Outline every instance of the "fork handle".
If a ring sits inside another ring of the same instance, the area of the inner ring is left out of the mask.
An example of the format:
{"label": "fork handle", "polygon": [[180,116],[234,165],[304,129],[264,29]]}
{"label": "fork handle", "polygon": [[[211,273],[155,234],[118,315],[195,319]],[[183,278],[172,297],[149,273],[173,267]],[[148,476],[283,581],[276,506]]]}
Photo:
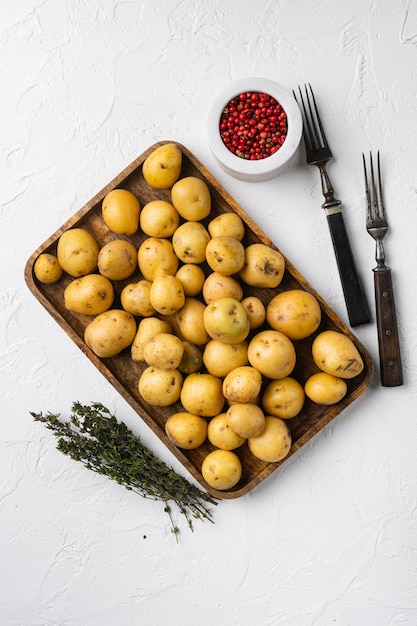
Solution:
{"label": "fork handle", "polygon": [[385,267],[378,267],[374,269],[374,279],[376,310],[380,365],[381,386],[391,387],[403,385],[403,378],[400,347],[392,282],[390,269]]}
{"label": "fork handle", "polygon": [[336,258],[346,304],[349,320],[352,327],[370,322],[370,315],[356,267],[348,235],[340,206],[331,208],[326,208],[327,219]]}

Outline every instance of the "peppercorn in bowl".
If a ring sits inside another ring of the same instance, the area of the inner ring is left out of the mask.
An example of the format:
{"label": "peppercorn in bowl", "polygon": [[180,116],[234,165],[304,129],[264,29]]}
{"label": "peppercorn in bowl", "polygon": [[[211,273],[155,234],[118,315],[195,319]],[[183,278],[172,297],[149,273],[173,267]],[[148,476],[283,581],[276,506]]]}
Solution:
{"label": "peppercorn in bowl", "polygon": [[297,161],[299,147],[302,135],[302,117],[298,106],[292,94],[274,81],[262,78],[245,78],[230,84],[214,97],[209,108],[207,124],[208,140],[211,151],[219,164],[227,173],[242,180],[256,182],[271,179]]}

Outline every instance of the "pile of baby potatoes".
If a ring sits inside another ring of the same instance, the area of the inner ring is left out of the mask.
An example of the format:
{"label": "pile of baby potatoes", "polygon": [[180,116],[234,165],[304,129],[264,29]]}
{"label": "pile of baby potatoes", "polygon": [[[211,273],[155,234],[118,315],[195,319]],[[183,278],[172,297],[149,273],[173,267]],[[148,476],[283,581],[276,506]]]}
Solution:
{"label": "pile of baby potatoes", "polygon": [[[243,245],[245,226],[240,216],[231,211],[211,218],[211,192],[203,179],[195,176],[181,177],[182,153],[176,143],[166,143],[155,149],[143,162],[142,175],[152,189],[170,189],[170,201],[155,199],[142,206],[132,191],[115,188],[102,201],[102,219],[116,237],[101,248],[87,229],[73,228],[65,231],[58,240],[56,255],[44,253],[35,261],[34,272],[38,280],[47,283],[57,282],[65,272],[74,278],[63,291],[66,310],[93,317],[85,328],[84,341],[99,358],[107,359],[129,348],[132,360],[145,366],[138,380],[138,391],[146,402],[156,407],[168,407],[180,401],[183,410],[173,412],[166,421],[166,434],[173,443],[183,449],[196,449],[208,439],[215,449],[205,455],[200,472],[210,486],[220,490],[232,489],[243,475],[241,462],[235,450],[246,444],[253,455],[262,461],[276,463],[288,455],[292,443],[287,421],[299,414],[307,397],[318,404],[329,405],[339,402],[347,393],[346,380],[359,375],[365,365],[350,337],[329,329],[317,334],[312,344],[312,358],[318,369],[302,386],[292,375],[296,362],[295,342],[316,332],[321,322],[321,308],[315,296],[301,288],[278,292],[265,304],[251,292],[279,287],[285,271],[285,260],[278,251],[262,243]],[[115,293],[114,282],[128,279],[139,268],[141,279],[126,285],[120,295],[120,308],[114,308]],[[139,228],[147,236],[137,249],[129,239]]]}

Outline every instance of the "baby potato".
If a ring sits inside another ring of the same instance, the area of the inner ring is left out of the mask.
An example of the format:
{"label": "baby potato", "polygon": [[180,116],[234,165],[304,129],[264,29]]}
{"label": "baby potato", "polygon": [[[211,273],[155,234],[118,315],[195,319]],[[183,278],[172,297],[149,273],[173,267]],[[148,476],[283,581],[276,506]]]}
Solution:
{"label": "baby potato", "polygon": [[165,315],[171,315],[177,312],[184,306],[185,298],[184,290],[180,280],[174,276],[167,274],[156,275],[150,287],[150,301],[153,308],[159,313]]}
{"label": "baby potato", "polygon": [[90,274],[74,280],[69,284],[64,291],[64,303],[67,310],[86,315],[97,315],[107,310],[112,306],[114,299],[114,289],[111,281],[99,274]]}
{"label": "baby potato", "polygon": [[129,241],[122,239],[116,239],[104,245],[100,250],[98,257],[98,268],[101,275],[113,281],[123,280],[132,275],[137,268],[137,251],[134,245]]}
{"label": "baby potato", "polygon": [[227,409],[227,423],[232,430],[242,437],[246,439],[253,437],[262,433],[265,427],[265,417],[263,411],[256,403],[234,403]]}
{"label": "baby potato", "polygon": [[186,411],[196,415],[207,417],[212,417],[220,413],[224,405],[224,399],[222,391],[222,381],[218,378],[210,374],[200,373],[192,373],[187,376],[184,381],[181,392],[181,402]]}
{"label": "baby potato", "polygon": [[131,357],[134,362],[144,362],[144,348],[153,336],[159,333],[168,333],[172,332],[172,328],[167,322],[156,317],[152,316],[143,319],[139,322],[135,336],[131,346]]}
{"label": "baby potato", "polygon": [[227,422],[227,413],[220,413],[220,414],[210,419],[207,428],[207,437],[211,444],[220,449],[225,450],[234,450],[242,446],[246,440],[231,429]]}
{"label": "baby potato", "polygon": [[178,326],[179,332],[184,340],[188,341],[193,344],[200,345],[204,345],[209,341],[210,337],[205,328],[204,323],[204,312],[206,307],[198,298],[186,297],[183,307],[177,312],[175,318]]}
{"label": "baby potato", "polygon": [[272,329],[258,332],[250,341],[248,347],[248,359],[250,364],[257,369],[266,377],[273,379],[279,379],[287,377],[293,371],[296,361],[296,352],[294,346],[289,338],[281,332]]}
{"label": "baby potato", "polygon": [[212,270],[221,274],[229,276],[233,274],[237,274],[243,267],[245,260],[245,250],[241,242],[236,238],[229,236],[218,236],[211,239],[208,243],[205,250],[206,261]]}
{"label": "baby potato", "polygon": [[208,304],[223,297],[230,297],[240,301],[243,296],[243,290],[241,285],[234,277],[221,274],[217,272],[213,272],[208,275],[203,284],[202,293],[204,301]]}
{"label": "baby potato", "polygon": [[245,365],[233,369],[227,374],[223,381],[223,395],[229,403],[255,403],[260,393],[262,382],[262,377],[259,371],[251,366]]}
{"label": "baby potato", "polygon": [[158,333],[149,340],[144,347],[144,359],[147,364],[162,369],[177,369],[181,362],[184,352],[184,344],[176,335],[169,333]]}
{"label": "baby potato", "polygon": [[134,317],[126,311],[117,309],[110,309],[96,316],[86,327],[84,333],[84,341],[99,358],[107,358],[115,356],[130,345],[134,339],[136,332],[136,322]]}
{"label": "baby potato", "polygon": [[278,380],[273,380],[268,383],[262,395],[262,405],[266,414],[284,419],[289,419],[298,415],[303,407],[305,399],[304,387],[296,380],[290,377],[286,377]]}
{"label": "baby potato", "polygon": [[205,261],[206,255],[206,248],[210,240],[210,236],[204,225],[199,222],[191,221],[187,221],[177,228],[174,233],[172,239],[172,243],[175,254],[183,263],[201,263]]}
{"label": "baby potato", "polygon": [[203,355],[203,362],[208,372],[216,376],[223,378],[234,369],[248,364],[248,358],[247,354],[248,344],[246,340],[236,344],[228,344],[219,340],[211,339],[205,344]]}
{"label": "baby potato", "polygon": [[168,143],[160,146],[153,150],[143,163],[142,168],[142,173],[145,180],[150,187],[157,189],[169,189],[178,179],[181,173],[182,159],[182,153],[179,147],[173,143]]}
{"label": "baby potato", "polygon": [[57,256],[59,264],[64,271],[70,275],[77,278],[91,273],[96,269],[97,265],[99,250],[99,246],[91,233],[83,228],[73,228],[63,232],[58,241],[57,248]]}
{"label": "baby potato", "polygon": [[168,437],[177,447],[189,450],[195,449],[203,444],[207,437],[207,421],[202,417],[185,412],[178,412],[169,417],[165,425],[165,430]]}
{"label": "baby potato", "polygon": [[138,260],[139,268],[144,278],[152,282],[158,274],[166,274],[175,275],[178,269],[179,261],[173,249],[172,243],[167,239],[152,237],[148,237],[140,246],[138,252]]}
{"label": "baby potato", "polygon": [[231,489],[238,484],[242,474],[242,464],[235,452],[228,450],[214,450],[207,455],[203,461],[201,471],[204,479],[210,487],[220,490],[224,490]]}
{"label": "baby potato", "polygon": [[260,327],[264,322],[266,318],[266,311],[265,307],[263,303],[258,297],[254,296],[248,296],[241,301],[241,302],[246,311],[250,325],[251,329],[256,329]]}
{"label": "baby potato", "polygon": [[146,317],[153,316],[156,312],[150,301],[150,290],[152,282],[145,279],[142,279],[137,282],[126,285],[122,290],[120,296],[120,301],[123,309],[135,316]]}
{"label": "baby potato", "polygon": [[226,213],[222,213],[211,220],[208,225],[208,230],[212,238],[219,236],[232,236],[242,242],[245,232],[244,224],[240,216],[232,212],[228,212]]}
{"label": "baby potato", "polygon": [[244,264],[240,272],[240,276],[245,283],[251,286],[265,288],[275,288],[281,283],[285,269],[285,260],[281,253],[262,243],[256,243],[250,245],[245,248],[245,259]]}
{"label": "baby potato", "polygon": [[267,305],[266,314],[266,319],[270,327],[283,333],[293,340],[299,340],[307,337],[317,330],[321,321],[321,308],[315,296],[308,292],[300,289],[292,289],[280,293],[273,297]]}
{"label": "baby potato", "polygon": [[204,271],[201,266],[193,263],[186,263],[180,267],[175,275],[181,282],[186,296],[196,296],[202,291],[205,280],[206,279]]}
{"label": "baby potato", "polygon": [[211,209],[211,198],[210,191],[204,180],[194,176],[187,176],[179,180],[172,186],[171,193],[171,199],[172,203],[182,218],[188,221],[200,221],[209,216]]}
{"label": "baby potato", "polygon": [[233,298],[228,297],[224,297],[216,300],[207,305],[204,311],[204,325],[208,333],[213,339],[217,339],[226,343],[239,343],[245,340],[248,335],[250,330],[250,326],[245,309],[239,301]]}
{"label": "baby potato", "polygon": [[181,374],[178,370],[166,370],[150,366],[148,366],[139,377],[138,386],[139,393],[146,402],[155,407],[164,407],[169,406],[177,402],[180,396],[182,386],[183,378]]}
{"label": "baby potato", "polygon": [[345,379],[350,379],[360,374],[364,368],[364,364],[362,358],[352,340],[341,332],[331,330],[327,330],[319,334],[314,340],[312,346],[312,355],[315,363],[319,369],[331,375]]}
{"label": "baby potato", "polygon": [[287,456],[290,450],[292,441],[290,432],[286,422],[277,417],[271,416],[265,416],[265,427],[262,433],[248,439],[248,447],[253,455],[263,461],[271,463],[275,463],[280,461]]}
{"label": "baby potato", "polygon": [[117,189],[110,191],[104,198],[102,204],[102,215],[105,223],[111,231],[119,235],[131,235],[137,232],[139,224],[140,204],[136,196],[131,192],[125,189]]}
{"label": "baby potato", "polygon": [[49,253],[41,253],[37,258],[34,264],[34,273],[37,280],[45,284],[52,284],[56,282],[61,278],[63,271],[56,256]]}
{"label": "baby potato", "polygon": [[202,353],[198,346],[188,341],[182,341],[184,350],[183,356],[179,365],[178,368],[183,374],[188,374],[192,373],[197,372],[201,369],[203,364]]}
{"label": "baby potato", "polygon": [[321,405],[332,405],[337,403],[347,394],[347,384],[345,380],[338,377],[336,377],[325,372],[318,372],[309,377],[304,386],[305,394],[314,402]]}
{"label": "baby potato", "polygon": [[140,226],[143,232],[149,236],[159,238],[171,237],[179,225],[179,215],[174,206],[169,202],[162,200],[153,200],[144,205],[140,214]]}

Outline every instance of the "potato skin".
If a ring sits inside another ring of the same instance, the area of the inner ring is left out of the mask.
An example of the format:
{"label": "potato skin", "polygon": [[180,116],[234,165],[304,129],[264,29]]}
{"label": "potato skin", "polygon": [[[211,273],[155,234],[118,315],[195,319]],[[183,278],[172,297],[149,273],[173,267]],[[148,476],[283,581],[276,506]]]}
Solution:
{"label": "potato skin", "polygon": [[162,332],[170,333],[172,330],[167,321],[152,316],[143,319],[139,322],[135,336],[131,346],[131,357],[134,362],[144,362],[144,349],[149,340],[158,333],[164,333]]}
{"label": "potato skin", "polygon": [[290,450],[292,441],[290,432],[287,426],[286,422],[277,417],[271,416],[265,416],[265,428],[261,434],[248,439],[248,446],[252,454],[261,460],[272,463],[278,462],[287,456]]}
{"label": "potato skin", "polygon": [[200,222],[192,221],[186,221],[179,226],[175,231],[172,237],[172,243],[176,256],[184,263],[190,263],[199,264],[204,262],[206,257],[206,248],[210,240],[210,236],[206,228]]}
{"label": "potato skin", "polygon": [[262,395],[262,405],[266,414],[284,419],[290,419],[298,415],[302,409],[305,401],[305,393],[303,387],[296,379],[289,377],[270,381],[267,385]]}
{"label": "potato skin", "polygon": [[220,414],[211,418],[208,423],[207,432],[207,437],[211,444],[220,449],[225,450],[233,450],[242,446],[246,440],[231,429],[227,422],[227,413],[220,413]]}
{"label": "potato skin", "polygon": [[215,271],[209,274],[205,280],[202,289],[203,300],[208,304],[223,297],[231,297],[241,302],[243,295],[243,289],[240,283],[232,276],[223,275]]}
{"label": "potato skin", "polygon": [[333,376],[325,372],[318,372],[309,377],[304,386],[305,394],[314,402],[321,405],[332,405],[338,403],[347,394],[347,384],[345,380],[341,378]]}
{"label": "potato skin", "polygon": [[212,270],[224,275],[229,276],[236,274],[242,269],[245,261],[245,250],[243,244],[237,239],[228,235],[211,238],[205,249],[206,259],[208,264]]}
{"label": "potato skin", "polygon": [[96,269],[98,260],[99,246],[91,233],[85,229],[81,228],[73,228],[66,231],[60,236],[57,246],[57,256],[59,264],[64,271],[69,275],[77,278],[91,273]]}
{"label": "potato skin", "polygon": [[56,256],[49,253],[43,253],[39,255],[34,264],[34,274],[38,281],[47,284],[52,284],[56,282],[61,278],[63,271]]}
{"label": "potato skin", "polygon": [[261,372],[266,377],[272,379],[277,379],[284,378],[290,375],[295,366],[296,360],[296,352],[294,346],[289,338],[284,334],[274,330],[265,330],[257,333],[249,343],[248,350],[248,359],[250,364]]}
{"label": "potato skin", "polygon": [[150,237],[143,241],[138,250],[138,262],[139,268],[144,278],[152,282],[158,274],[168,274],[175,275],[177,271],[179,263],[178,257],[175,254],[171,241],[163,238]]}
{"label": "potato skin", "polygon": [[177,312],[184,306],[185,298],[184,290],[180,280],[174,276],[161,274],[155,277],[150,288],[150,302],[153,308],[159,313],[165,315],[171,315]]}
{"label": "potato skin", "polygon": [[313,359],[318,368],[327,373],[340,378],[349,379],[353,378],[361,373],[364,367],[362,358],[352,340],[341,332],[331,330],[327,330],[319,334],[314,340],[312,346],[312,353]]}
{"label": "potato skin", "polygon": [[182,163],[182,152],[176,144],[172,143],[168,143],[160,146],[153,151],[145,160],[142,166],[142,173],[147,184],[151,187],[157,189],[167,189],[171,188],[180,176]]}
{"label": "potato skin", "polygon": [[231,370],[226,376],[223,381],[223,394],[229,403],[234,403],[255,402],[260,392],[262,383],[262,377],[259,371],[251,366],[245,365]]}
{"label": "potato skin", "polygon": [[119,235],[131,235],[137,232],[139,224],[140,208],[140,204],[136,196],[131,192],[125,189],[113,189],[104,198],[102,204],[102,211],[103,219],[105,223],[111,231]]}
{"label": "potato skin", "polygon": [[184,344],[176,335],[169,333],[158,333],[151,338],[144,347],[144,359],[147,364],[162,369],[177,369],[181,362],[184,352]]}
{"label": "potato skin", "polygon": [[113,357],[129,346],[132,342],[135,336],[136,330],[136,322],[134,317],[126,311],[119,309],[110,309],[96,316],[86,327],[84,333],[84,339],[86,343],[99,358],[106,358]]}
{"label": "potato skin", "polygon": [[107,310],[112,306],[114,299],[114,289],[111,281],[99,274],[90,274],[74,280],[68,285],[64,291],[64,303],[67,310],[86,315],[97,315]]}
{"label": "potato skin", "polygon": [[178,212],[183,219],[189,221],[200,221],[209,216],[211,209],[211,197],[209,189],[204,180],[194,176],[187,176],[179,180],[172,186],[171,193],[171,201]]}
{"label": "potato skin", "polygon": [[316,298],[309,292],[299,289],[294,289],[281,292],[272,298],[268,304],[266,310],[266,319],[270,327],[283,333],[288,336],[291,340],[300,340],[307,337],[317,330],[321,321],[321,308]]}
{"label": "potato skin", "polygon": [[247,355],[248,343],[246,340],[237,344],[228,344],[215,339],[210,339],[205,345],[203,353],[203,361],[208,372],[218,377],[224,377],[235,368],[249,364]]}
{"label": "potato skin", "polygon": [[135,246],[129,241],[122,239],[115,239],[104,245],[100,250],[98,257],[98,267],[100,274],[113,281],[123,280],[132,275],[137,268],[137,251]]}
{"label": "potato skin", "polygon": [[212,375],[203,373],[192,373],[185,378],[181,392],[181,401],[185,410],[196,415],[207,417],[212,417],[218,414],[222,411],[224,404],[224,398],[222,392],[222,381],[218,378]]}
{"label": "potato skin", "polygon": [[217,216],[210,221],[208,225],[208,230],[212,238],[219,236],[230,236],[234,237],[240,241],[244,238],[245,230],[244,223],[238,214],[231,212],[226,212]]}
{"label": "potato skin", "polygon": [[281,283],[285,270],[285,260],[282,254],[276,250],[264,244],[259,243],[250,245],[245,248],[245,259],[244,264],[240,272],[240,276],[244,282],[251,286],[266,288],[275,288]]}
{"label": "potato skin", "polygon": [[151,366],[148,366],[142,373],[138,382],[138,390],[144,400],[153,406],[158,407],[164,407],[172,405],[179,399],[183,382],[183,378],[179,370],[165,370]]}
{"label": "potato skin", "polygon": [[265,417],[261,408],[255,403],[244,402],[233,404],[227,409],[227,423],[232,430],[245,439],[258,435],[263,432],[265,425]]}
{"label": "potato skin", "polygon": [[242,466],[238,456],[233,451],[225,450],[215,450],[208,454],[203,461],[201,471],[204,478],[208,485],[218,490],[225,490],[230,489],[237,485],[242,475]]}
{"label": "potato skin", "polygon": [[171,237],[179,225],[179,215],[175,208],[171,203],[163,200],[152,200],[143,207],[140,214],[140,226],[143,232],[149,236],[161,238]]}
{"label": "potato skin", "polygon": [[204,345],[209,341],[210,337],[205,328],[204,323],[204,312],[206,307],[201,301],[196,298],[190,297],[186,297],[183,305],[181,308],[176,314],[175,318],[181,335],[184,340],[197,345]]}
{"label": "potato skin", "polygon": [[144,278],[135,283],[130,283],[123,288],[119,298],[123,309],[135,316],[146,317],[152,317],[156,312],[150,301],[150,290],[152,283]]}
{"label": "potato skin", "polygon": [[207,437],[207,421],[202,417],[185,412],[178,412],[169,417],[165,425],[165,430],[168,437],[177,447],[189,450],[195,449],[203,444]]}

